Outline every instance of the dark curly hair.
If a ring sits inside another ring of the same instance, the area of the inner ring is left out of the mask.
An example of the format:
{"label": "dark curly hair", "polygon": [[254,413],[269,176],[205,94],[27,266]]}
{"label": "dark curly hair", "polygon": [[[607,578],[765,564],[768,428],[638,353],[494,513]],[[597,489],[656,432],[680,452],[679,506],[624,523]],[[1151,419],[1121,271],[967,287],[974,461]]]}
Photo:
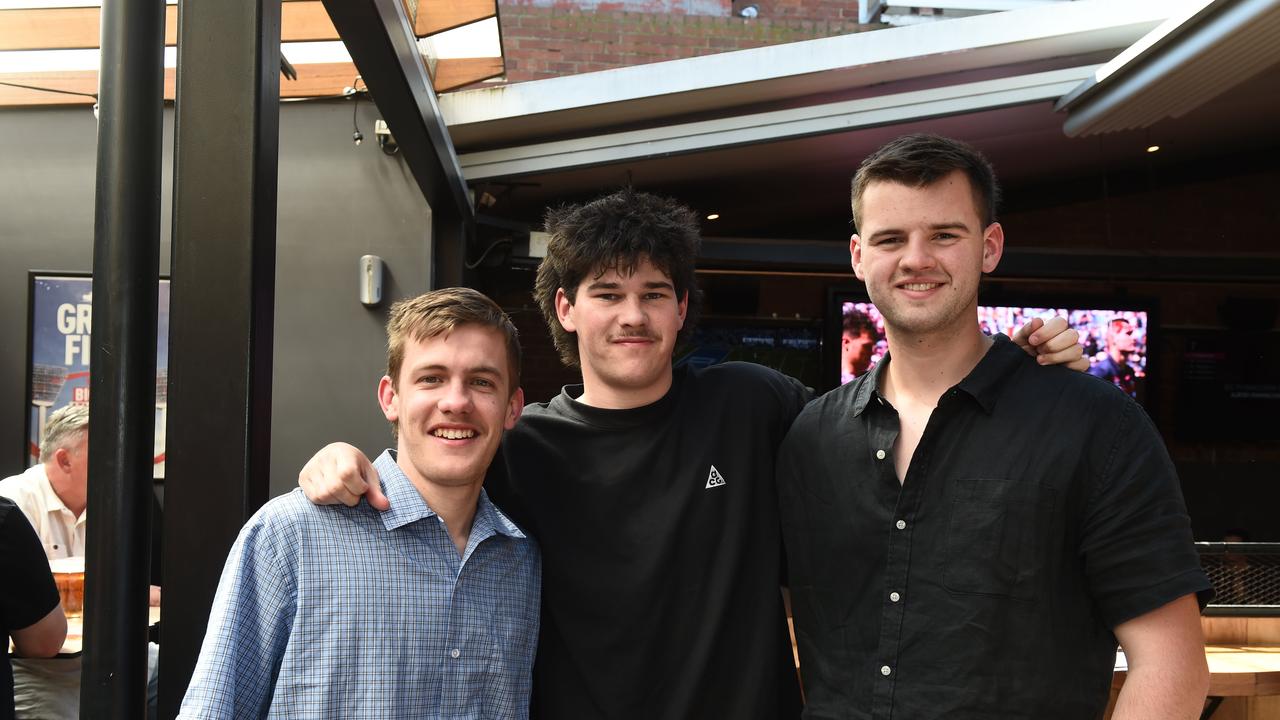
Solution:
{"label": "dark curly hair", "polygon": [[984,228],[996,221],[996,212],[1001,193],[991,164],[983,154],[966,143],[937,135],[920,133],[902,136],[890,141],[863,160],[852,181],[852,209],[855,228],[861,231],[861,199],[870,182],[883,181],[894,182],[916,188],[928,186],[957,170],[963,171],[969,179],[978,215]]}
{"label": "dark curly hair", "polygon": [[676,341],[684,341],[692,331],[703,300],[695,276],[695,266],[701,242],[698,222],[692,210],[674,200],[636,191],[628,188],[580,205],[567,205],[548,210],[545,220],[545,231],[550,235],[546,255],[537,272],[534,294],[562,360],[569,366],[577,366],[580,361],[576,337],[559,323],[555,302],[557,290],[562,288],[572,304],[579,286],[590,273],[593,279],[613,270],[625,275],[633,272],[640,261],[646,259],[671,278],[678,298],[688,295],[686,319]]}

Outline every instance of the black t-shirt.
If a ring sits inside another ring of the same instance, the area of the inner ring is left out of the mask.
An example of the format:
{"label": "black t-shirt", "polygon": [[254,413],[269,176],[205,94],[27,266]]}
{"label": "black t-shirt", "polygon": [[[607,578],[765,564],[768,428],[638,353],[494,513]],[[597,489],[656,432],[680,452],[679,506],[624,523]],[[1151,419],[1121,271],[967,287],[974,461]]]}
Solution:
{"label": "black t-shirt", "polygon": [[532,714],[545,720],[730,718],[770,720],[799,716],[799,692],[780,593],[782,560],[774,478],[776,448],[809,394],[797,381],[765,368],[745,363],[729,363],[700,370],[677,368],[669,394],[650,406],[626,410],[602,410],[577,403],[582,387],[573,385],[549,403],[529,406],[514,430],[508,432],[485,485],[494,500],[537,539],[543,552],[543,616],[534,680]]}
{"label": "black t-shirt", "polygon": [[814,402],[800,414],[779,452],[778,484],[791,583],[792,602],[809,718],[1016,718],[1092,720],[1102,715],[1113,674],[1116,626],[1189,593],[1212,594],[1196,554],[1176,473],[1154,426],[1136,402],[1097,378],[1058,367],[1042,367],[1001,335],[970,375],[944,394],[932,413],[901,485],[894,470],[893,446],[900,428],[897,412],[876,389],[887,358],[874,371]]}
{"label": "black t-shirt", "polygon": [[0,591],[0,625],[5,636],[3,666],[0,670],[0,720],[11,720],[14,716],[13,681],[8,652],[8,636],[11,631],[29,627],[46,616],[59,604],[60,600],[40,539],[20,509],[9,499],[0,497],[0,576],[3,580]]}

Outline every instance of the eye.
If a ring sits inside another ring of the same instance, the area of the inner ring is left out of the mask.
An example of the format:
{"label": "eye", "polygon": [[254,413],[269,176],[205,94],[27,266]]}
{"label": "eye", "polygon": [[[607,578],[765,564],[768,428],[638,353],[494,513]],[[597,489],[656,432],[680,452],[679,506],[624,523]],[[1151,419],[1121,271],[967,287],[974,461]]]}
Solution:
{"label": "eye", "polygon": [[485,378],[481,377],[477,377],[472,380],[472,384],[480,387],[487,388],[491,388],[495,386],[495,384],[492,380]]}
{"label": "eye", "polygon": [[443,381],[438,375],[425,375],[420,377],[417,381],[418,384],[437,384]]}
{"label": "eye", "polygon": [[595,295],[596,298],[605,301],[609,301],[609,302],[617,300],[620,296],[615,293],[600,293]]}
{"label": "eye", "polygon": [[658,291],[654,291],[645,294],[644,298],[647,300],[661,300],[667,298],[668,296],[667,292]]}
{"label": "eye", "polygon": [[958,239],[958,235],[948,232],[942,232],[935,235],[935,239],[939,241],[946,242],[954,241]]}
{"label": "eye", "polygon": [[899,244],[902,242],[902,238],[898,236],[885,236],[871,240],[871,245],[876,246],[890,246]]}

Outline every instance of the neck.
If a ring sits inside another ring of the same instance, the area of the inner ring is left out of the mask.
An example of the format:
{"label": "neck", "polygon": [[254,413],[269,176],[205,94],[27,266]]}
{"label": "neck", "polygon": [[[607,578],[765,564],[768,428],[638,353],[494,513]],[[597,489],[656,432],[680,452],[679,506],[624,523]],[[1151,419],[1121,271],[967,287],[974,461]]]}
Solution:
{"label": "neck", "polygon": [[427,504],[444,522],[446,528],[460,556],[464,554],[469,538],[484,477],[477,478],[475,482],[457,485],[440,485],[421,477],[412,467],[400,466]]}
{"label": "neck", "polygon": [[52,489],[66,507],[78,518],[85,510],[87,506],[87,487],[76,485],[67,474],[63,472],[53,463],[45,463],[46,475]]}
{"label": "neck", "polygon": [[672,386],[673,378],[672,368],[668,365],[659,380],[643,388],[622,387],[612,386],[585,370],[583,374],[583,394],[576,400],[588,406],[604,409],[629,409],[641,407],[656,402],[666,395]]}
{"label": "neck", "polygon": [[992,345],[992,339],[982,334],[975,324],[966,324],[964,328],[922,335],[918,335],[886,327],[891,360],[881,378],[881,391],[896,405],[899,399],[907,399],[934,407],[945,391],[958,383],[971,372]]}

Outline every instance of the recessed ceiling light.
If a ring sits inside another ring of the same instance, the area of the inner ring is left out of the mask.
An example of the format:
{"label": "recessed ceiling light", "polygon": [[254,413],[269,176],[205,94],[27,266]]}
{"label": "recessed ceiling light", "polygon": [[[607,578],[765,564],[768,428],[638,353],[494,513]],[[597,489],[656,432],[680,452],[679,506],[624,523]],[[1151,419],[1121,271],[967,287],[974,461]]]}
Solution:
{"label": "recessed ceiling light", "polygon": [[1152,144],[1146,148],[1146,152],[1150,153],[1154,153],[1160,150],[1160,146]]}
{"label": "recessed ceiling light", "polygon": [[717,213],[711,213],[706,216],[706,219],[710,221],[719,219],[720,215]]}

